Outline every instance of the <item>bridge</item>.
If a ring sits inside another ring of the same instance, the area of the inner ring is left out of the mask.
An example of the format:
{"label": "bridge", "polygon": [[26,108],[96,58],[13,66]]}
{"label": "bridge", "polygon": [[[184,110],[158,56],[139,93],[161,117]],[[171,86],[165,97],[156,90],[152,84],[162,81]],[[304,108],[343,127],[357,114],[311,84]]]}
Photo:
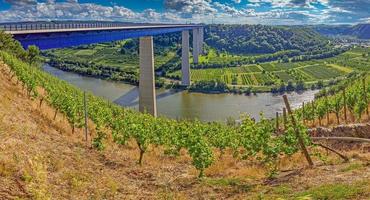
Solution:
{"label": "bridge", "polygon": [[182,32],[182,54],[181,59],[182,85],[186,86],[190,85],[189,41],[189,32],[192,31],[193,37],[193,62],[198,64],[199,56],[202,51],[204,38],[203,33],[203,26],[199,25],[183,24],[135,24],[107,23],[64,23],[66,24],[44,23],[29,24],[0,24],[0,29],[6,30],[5,32],[13,35],[15,39],[19,41],[25,49],[32,45],[36,45],[42,50],[57,48],[62,48],[87,44],[107,42],[132,38],[139,38],[139,69],[140,73],[139,82],[139,108],[140,112],[145,112],[157,117],[154,65],[153,36],[169,33],[178,32]]}

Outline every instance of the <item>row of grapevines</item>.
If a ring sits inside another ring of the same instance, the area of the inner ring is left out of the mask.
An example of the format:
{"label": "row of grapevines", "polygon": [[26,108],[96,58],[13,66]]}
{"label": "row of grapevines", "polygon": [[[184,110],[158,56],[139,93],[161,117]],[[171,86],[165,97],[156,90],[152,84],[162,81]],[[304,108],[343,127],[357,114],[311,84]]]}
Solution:
{"label": "row of grapevines", "polygon": [[327,94],[326,90],[322,91],[323,95],[312,102],[308,104],[306,104],[304,109],[298,109],[297,112],[298,116],[302,119],[309,120],[319,119],[319,124],[321,121],[328,113],[334,113],[336,117],[338,125],[339,123],[340,115],[344,115],[344,111],[349,112],[354,114],[357,120],[361,120],[362,117],[367,110],[369,104],[370,92],[370,76],[365,74],[360,74],[356,81],[350,80],[344,84],[345,86],[342,90],[337,92],[333,94]]}
{"label": "row of grapevines", "polygon": [[[214,150],[218,149],[221,153],[228,149],[233,151],[235,155],[241,155],[242,158],[257,157],[266,162],[276,161],[282,154],[289,155],[297,151],[296,140],[292,128],[288,128],[285,134],[275,136],[273,125],[269,120],[262,118],[261,122],[256,122],[249,117],[245,117],[240,127],[230,127],[216,122],[210,123],[204,123],[199,121],[175,120],[162,117],[155,118],[148,114],[142,114],[130,109],[126,109],[88,93],[88,106],[89,118],[94,122],[96,129],[96,136],[93,141],[93,145],[99,149],[104,149],[104,140],[109,132],[116,143],[124,145],[132,139],[136,142],[139,152],[139,163],[141,164],[146,151],[151,147],[160,146],[168,152],[178,153],[181,149],[185,149],[191,157],[193,166],[200,171],[200,176],[204,175],[204,170],[212,164],[214,160]],[[46,92],[40,97],[44,99],[57,110],[56,111],[65,115],[72,127],[83,127],[83,92],[77,88],[61,80],[46,73],[39,69],[22,62],[13,56],[0,51],[0,58],[6,63],[21,82],[35,94],[37,94],[38,88],[43,88]],[[303,134],[306,129],[302,128]]]}

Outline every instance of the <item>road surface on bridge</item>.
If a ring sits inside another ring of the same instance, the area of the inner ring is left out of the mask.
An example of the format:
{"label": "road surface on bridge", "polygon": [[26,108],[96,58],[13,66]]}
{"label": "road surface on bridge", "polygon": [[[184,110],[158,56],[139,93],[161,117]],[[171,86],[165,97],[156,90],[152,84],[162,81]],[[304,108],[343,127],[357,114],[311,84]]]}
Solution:
{"label": "road surface on bridge", "polygon": [[115,27],[117,26],[109,27],[110,26],[104,27],[105,26],[99,27],[94,27],[74,28],[65,28],[57,29],[59,28],[53,29],[45,29],[25,30],[19,30],[5,31],[5,32],[13,35],[26,34],[50,33],[74,32],[98,31],[105,31],[126,30],[133,30],[148,29],[152,29],[173,28],[190,28],[203,27],[199,25],[136,25],[134,26],[121,26]]}

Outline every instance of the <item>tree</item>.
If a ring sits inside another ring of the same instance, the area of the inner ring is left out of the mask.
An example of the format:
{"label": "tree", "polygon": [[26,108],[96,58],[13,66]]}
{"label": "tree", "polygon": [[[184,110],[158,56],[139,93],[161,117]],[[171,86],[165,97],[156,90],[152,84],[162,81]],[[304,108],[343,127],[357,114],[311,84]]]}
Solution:
{"label": "tree", "polygon": [[289,62],[289,59],[287,55],[284,55],[282,61],[282,62],[286,63]]}
{"label": "tree", "polygon": [[295,87],[296,91],[300,91],[305,89],[305,85],[303,81],[301,80],[297,82],[296,85],[296,89]]}
{"label": "tree", "polygon": [[27,60],[29,64],[33,64],[37,63],[40,59],[40,51],[38,47],[33,45],[32,45],[28,47],[27,52]]}
{"label": "tree", "polygon": [[287,85],[286,88],[287,91],[293,91],[294,89],[293,82],[290,80],[289,80]]}
{"label": "tree", "polygon": [[14,40],[12,36],[12,35],[4,33],[4,32],[0,30],[0,50],[2,50],[10,53],[14,55],[18,58],[24,60],[26,56],[26,53],[23,48],[19,42]]}
{"label": "tree", "polygon": [[323,88],[324,84],[322,80],[321,80],[317,82],[317,89],[319,89]]}

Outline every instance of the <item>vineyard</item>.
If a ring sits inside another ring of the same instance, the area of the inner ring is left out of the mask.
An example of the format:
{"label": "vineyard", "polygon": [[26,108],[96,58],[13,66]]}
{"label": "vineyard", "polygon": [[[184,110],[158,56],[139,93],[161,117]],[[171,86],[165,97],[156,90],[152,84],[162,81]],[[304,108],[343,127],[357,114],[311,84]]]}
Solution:
{"label": "vineyard", "polygon": [[[107,137],[107,128],[112,135],[113,140],[118,143],[124,145],[132,138],[136,141],[139,154],[138,162],[142,164],[144,154],[150,146],[155,146],[160,145],[169,151],[178,152],[182,149],[186,149],[193,161],[192,162],[195,168],[199,170],[199,176],[204,176],[204,170],[210,166],[214,160],[214,155],[212,149],[218,149],[223,152],[226,149],[232,149],[235,153],[239,152],[240,147],[244,149],[242,156],[246,157],[260,154],[261,159],[266,162],[270,162],[275,161],[280,154],[290,155],[294,153],[298,150],[294,145],[295,141],[293,134],[292,129],[287,129],[286,134],[276,137],[273,136],[274,132],[273,124],[268,120],[264,119],[259,122],[255,122],[251,119],[247,117],[240,128],[232,128],[221,124],[215,123],[208,124],[197,121],[179,121],[163,118],[154,118],[147,114],[140,114],[134,111],[120,107],[90,94],[87,94],[88,102],[87,109],[89,114],[89,118],[93,121],[96,127],[96,134],[93,140],[93,146],[100,150],[104,149],[104,141]],[[28,93],[32,98],[40,100],[40,104],[46,102],[55,108],[55,117],[59,113],[63,114],[68,120],[73,130],[84,126],[84,121],[83,92],[65,82],[20,61],[16,58],[4,52],[0,53],[2,60],[9,65],[16,76],[27,89]],[[37,87],[43,88],[46,92],[45,96],[39,94]],[[300,131],[305,135],[304,128]],[[309,145],[309,139],[305,141]]]}
{"label": "vineyard", "polygon": [[[335,87],[335,91],[332,91],[325,89],[320,92],[321,97],[312,102],[308,102],[295,112],[301,121],[308,126],[313,126],[318,125],[322,127],[324,118],[327,126],[335,124],[338,125],[342,123],[355,122],[361,122],[370,118],[369,109],[370,80],[369,76],[359,77],[357,81],[352,80],[348,80],[340,85]],[[336,120],[331,120],[332,117]]]}
{"label": "vineyard", "polygon": [[[292,62],[284,63],[272,62],[249,65],[245,65],[238,67],[232,67],[201,69],[191,69],[191,77],[193,81],[212,80],[220,80],[229,85],[246,86],[276,86],[282,84],[286,84],[290,81],[294,82],[303,81],[308,86],[309,86],[320,81],[326,83],[333,80],[345,77],[354,72],[358,72],[369,71],[370,67],[369,53],[370,49],[365,49],[357,48],[343,53],[335,57],[318,60],[314,60],[301,62]],[[181,77],[180,71],[167,74],[170,77]]]}
{"label": "vineyard", "polygon": [[[187,150],[193,161],[194,167],[199,170],[199,176],[204,176],[204,170],[212,164],[214,160],[213,149],[218,149],[222,152],[226,149],[231,149],[236,153],[243,149],[242,157],[258,156],[265,162],[276,162],[276,159],[282,155],[291,155],[299,149],[296,147],[297,139],[294,135],[294,130],[291,124],[286,124],[287,128],[284,134],[274,137],[274,124],[267,119],[263,119],[259,122],[255,122],[247,116],[239,128],[231,127],[216,123],[207,124],[197,121],[179,121],[162,118],[154,118],[146,114],[140,114],[128,109],[122,108],[88,93],[88,105],[89,117],[94,123],[96,127],[96,135],[92,143],[99,150],[104,150],[104,141],[107,136],[107,129],[111,132],[113,140],[120,144],[125,145],[131,138],[136,141],[139,153],[139,164],[143,162],[143,155],[151,145],[160,145],[171,151],[178,152],[183,148]],[[84,124],[83,92],[72,86],[35,68],[31,67],[5,52],[1,52],[0,56],[11,68],[14,74],[27,90],[29,95],[35,99],[40,99],[40,104],[45,101],[56,109],[55,116],[59,113],[65,115],[73,128],[82,128]],[[313,107],[305,106],[305,112],[297,111],[298,118],[309,119],[322,119],[325,114],[331,111],[341,111],[344,104],[347,109],[361,119],[367,107],[369,101],[365,98],[370,92],[368,83],[355,82],[346,90],[346,97],[342,98],[340,94],[333,96],[327,96],[323,99],[319,99],[312,103]],[[303,125],[299,125],[299,132],[305,137],[306,145],[310,144]],[[248,82],[257,81],[264,81],[259,78],[242,77]],[[38,93],[38,87],[43,88],[47,93],[43,96]]]}
{"label": "vineyard", "polygon": [[[96,130],[91,133],[93,138],[93,146],[102,152],[110,142],[106,141],[111,139],[119,145],[127,146],[133,141],[137,146],[139,164],[146,165],[146,153],[150,152],[153,148],[162,150],[163,156],[184,156],[180,152],[185,149],[192,161],[194,168],[199,169],[199,176],[206,176],[205,169],[220,164],[218,155],[230,157],[235,160],[247,160],[244,162],[256,162],[261,167],[267,168],[268,176],[276,176],[280,168],[278,164],[282,158],[294,156],[299,149],[298,139],[290,119],[278,119],[287,123],[280,123],[279,135],[276,135],[276,121],[264,119],[258,123],[246,116],[239,127],[231,127],[216,123],[204,123],[197,121],[179,121],[162,118],[154,118],[149,115],[139,113],[119,107],[100,98],[87,94],[87,107],[89,118],[93,123]],[[1,51],[0,58],[11,67],[12,71],[2,69],[3,73],[9,74],[13,82],[15,77],[33,101],[37,101],[41,105],[46,103],[55,108],[54,118],[64,116],[69,122],[72,128],[80,129],[84,127],[83,92],[72,86],[34,67],[31,67],[6,53]],[[344,94],[330,95],[328,91],[326,96],[306,105],[304,109],[296,109],[294,116],[297,121],[299,133],[303,137],[305,146],[312,151],[316,149],[307,134],[307,128],[303,125],[312,126],[316,123],[310,123],[310,119],[317,122],[323,118],[328,110],[332,115],[335,109],[340,110],[339,114],[340,122],[344,122],[343,108],[347,108],[348,122],[352,121],[349,116],[353,113],[357,121],[368,117],[366,108],[362,105],[369,101],[362,97],[370,95],[369,85],[370,81],[369,76],[366,80],[361,78],[349,81],[340,88],[344,92],[346,101],[340,97]],[[298,193],[295,197],[304,197],[306,193]],[[354,98],[362,100],[353,103]],[[362,188],[362,183],[358,182],[358,187]],[[40,92],[42,87],[46,92]],[[315,109],[309,106],[315,104]]]}
{"label": "vineyard", "polygon": [[[70,48],[49,50],[44,52],[47,57],[51,58],[55,58],[59,59],[63,61],[72,61],[84,63],[92,63],[99,66],[103,66],[107,68],[111,68],[112,71],[119,69],[123,71],[137,71],[139,63],[139,58],[137,53],[137,49],[131,49],[133,48],[137,48],[135,45],[124,48],[125,44],[133,42],[130,40],[126,40],[110,43],[104,43],[96,44],[88,46],[82,46],[74,48]],[[168,48],[162,51],[158,51],[161,47],[157,47],[156,51],[159,52],[156,54],[155,65],[157,68],[165,64],[175,57],[176,57],[171,48]],[[126,50],[127,52],[123,51]]]}
{"label": "vineyard", "polygon": [[302,71],[308,75],[309,77],[313,77],[316,79],[320,80],[324,80],[329,79],[335,77],[339,77],[345,74],[344,72],[339,71],[334,68],[331,68],[327,66],[319,65],[312,65],[302,68]]}

